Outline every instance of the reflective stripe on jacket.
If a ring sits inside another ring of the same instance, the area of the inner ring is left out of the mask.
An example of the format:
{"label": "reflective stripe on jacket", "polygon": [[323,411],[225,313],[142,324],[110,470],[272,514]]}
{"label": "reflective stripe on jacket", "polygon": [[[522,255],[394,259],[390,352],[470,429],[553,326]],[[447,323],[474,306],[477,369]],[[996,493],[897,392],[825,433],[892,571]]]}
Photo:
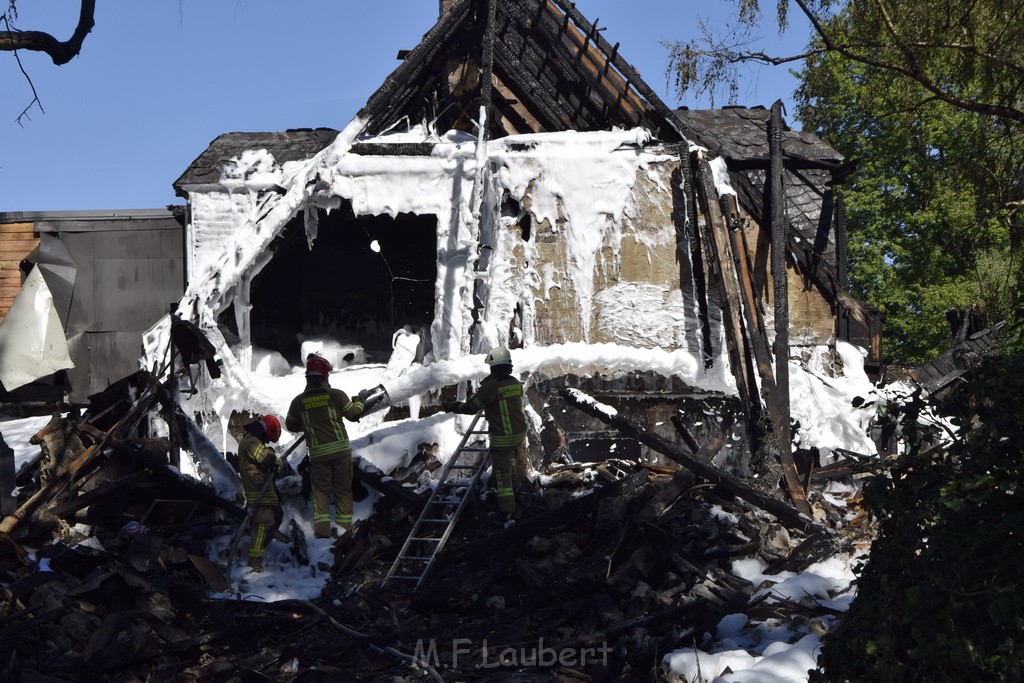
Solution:
{"label": "reflective stripe on jacket", "polygon": [[273,450],[269,448],[256,436],[252,434],[246,434],[239,443],[239,464],[240,474],[247,503],[251,504],[255,502],[266,505],[278,505],[277,489],[274,485],[269,486],[261,499],[256,501],[256,497],[267,476],[273,476],[277,466],[277,458]]}
{"label": "reflective stripe on jacket", "polygon": [[351,450],[347,431],[342,421],[342,416],[354,421],[363,412],[363,404],[361,400],[352,401],[343,391],[326,386],[310,387],[291,402],[285,421],[286,428],[293,432],[301,431],[306,435],[308,452],[311,460],[327,460],[334,459]]}
{"label": "reflective stripe on jacket", "polygon": [[490,447],[495,448],[507,448],[519,445],[525,440],[527,428],[524,406],[523,384],[511,376],[496,377],[492,374],[482,381],[477,392],[459,406],[458,411],[471,414],[483,409],[488,423]]}

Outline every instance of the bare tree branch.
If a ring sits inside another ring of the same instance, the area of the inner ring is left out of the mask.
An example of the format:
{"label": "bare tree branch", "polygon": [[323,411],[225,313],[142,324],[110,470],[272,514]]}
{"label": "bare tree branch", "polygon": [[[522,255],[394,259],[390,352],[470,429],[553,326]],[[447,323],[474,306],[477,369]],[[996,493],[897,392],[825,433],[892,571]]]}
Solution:
{"label": "bare tree branch", "polygon": [[85,39],[95,25],[94,17],[96,0],[82,0],[79,21],[73,35],[66,41],[61,41],[47,33],[39,31],[22,31],[12,30],[8,24],[6,31],[0,32],[0,51],[11,51],[24,50],[44,52],[50,57],[54,64],[59,66],[67,63],[80,53]]}
{"label": "bare tree branch", "polygon": [[811,23],[816,33],[828,49],[865,65],[898,73],[918,82],[942,101],[961,109],[981,114],[1003,118],[1024,123],[1024,111],[1017,108],[995,103],[981,102],[960,97],[941,87],[920,68],[914,54],[901,41],[884,6],[877,0],[877,4],[896,46],[907,58],[909,66],[905,66],[855,52],[843,46],[835,44],[830,34],[816,15],[808,6],[805,0],[794,0]]}
{"label": "bare tree branch", "polygon": [[[800,54],[774,55],[761,51],[739,49],[736,42],[727,48],[728,41],[713,38],[706,29],[704,40],[671,45],[670,68],[674,72],[677,90],[682,94],[692,87],[699,92],[707,92],[720,86],[722,79],[737,78],[736,64],[759,63],[773,66],[797,62],[831,53],[871,68],[900,75],[918,83],[938,100],[962,110],[1019,123],[1024,122],[1024,112],[1016,95],[1015,85],[1018,80],[1015,76],[1002,83],[1001,92],[970,96],[943,77],[937,78],[928,70],[934,54],[943,51],[977,58],[983,62],[985,69],[999,68],[1008,74],[1024,74],[1024,61],[1015,58],[1016,52],[997,49],[1008,45],[1006,26],[993,43],[986,43],[969,32],[969,26],[961,31],[961,38],[931,40],[908,36],[916,27],[906,23],[902,32],[894,19],[895,6],[884,0],[860,0],[862,9],[874,8],[880,23],[876,36],[843,36],[844,40],[838,40],[833,30],[840,31],[821,10],[830,4],[814,0],[793,0],[810,25],[816,43]],[[946,19],[946,28],[958,26],[963,17]],[[753,26],[754,18],[748,14],[745,19],[741,16],[741,25]],[[751,0],[740,0],[741,8]],[[786,0],[780,0],[779,8],[786,4]]]}

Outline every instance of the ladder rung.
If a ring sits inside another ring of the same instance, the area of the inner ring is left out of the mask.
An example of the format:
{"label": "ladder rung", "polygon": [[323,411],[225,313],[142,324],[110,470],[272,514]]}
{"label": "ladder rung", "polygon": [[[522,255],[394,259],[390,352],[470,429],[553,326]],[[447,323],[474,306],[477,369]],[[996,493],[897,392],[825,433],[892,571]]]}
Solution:
{"label": "ladder rung", "polygon": [[[410,563],[424,563],[422,573],[418,575],[389,575],[389,578],[417,581],[417,587],[426,577],[435,559],[448,540],[448,535],[456,523],[465,503],[479,481],[488,457],[489,448],[485,439],[472,437],[476,435],[486,435],[488,431],[472,429],[481,422],[482,412],[477,414],[460,444],[453,454],[454,461],[449,460],[426,505],[415,523],[406,543],[392,565],[390,572],[395,572],[405,562],[407,570],[415,570],[415,565],[409,567]],[[433,550],[429,547],[417,548],[415,552],[430,552],[431,556],[402,554],[411,551],[411,543],[435,543]],[[478,460],[477,464],[459,464],[464,454],[467,460]],[[440,533],[441,537],[416,536],[417,533]],[[442,531],[440,527],[425,528],[424,524],[445,525]],[[470,453],[484,453],[483,457],[469,458]],[[463,474],[449,477],[453,470],[462,471]],[[435,509],[439,507],[455,508],[450,512]],[[445,515],[442,518],[430,515]]]}

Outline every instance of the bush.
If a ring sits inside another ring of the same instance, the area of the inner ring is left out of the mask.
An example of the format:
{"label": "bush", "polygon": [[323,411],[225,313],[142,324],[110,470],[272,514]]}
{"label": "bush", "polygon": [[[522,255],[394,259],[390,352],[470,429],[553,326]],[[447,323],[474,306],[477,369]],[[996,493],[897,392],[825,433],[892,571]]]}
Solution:
{"label": "bush", "polygon": [[[957,429],[950,442],[930,447],[923,432],[904,433],[909,449],[889,476],[876,476],[865,486],[863,502],[878,519],[880,533],[865,564],[858,569],[857,597],[835,631],[827,636],[812,681],[1024,681],[1024,461],[1024,356],[1015,348],[1002,357],[990,359],[950,395],[928,406]],[[919,395],[899,408],[901,425],[913,425],[926,404]]]}

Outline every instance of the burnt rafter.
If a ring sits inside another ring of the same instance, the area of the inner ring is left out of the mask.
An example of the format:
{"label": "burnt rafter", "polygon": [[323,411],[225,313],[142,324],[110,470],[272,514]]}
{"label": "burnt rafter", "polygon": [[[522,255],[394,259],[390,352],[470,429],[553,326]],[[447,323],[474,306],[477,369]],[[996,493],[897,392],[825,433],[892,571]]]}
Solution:
{"label": "burnt rafter", "polygon": [[[520,100],[527,110],[543,125],[551,129],[557,129],[563,127],[569,118],[569,113],[563,110],[558,100],[547,93],[545,84],[524,72],[521,62],[503,45],[495,45],[495,52],[498,59],[496,66],[496,72],[505,81],[533,87],[534,93],[532,98],[520,97]],[[512,90],[519,96],[519,87]]]}
{"label": "burnt rafter", "polygon": [[[404,55],[405,59],[370,98],[360,114],[366,121],[366,133],[380,133],[406,117],[413,119],[433,118],[445,112],[461,126],[469,125],[468,117],[483,101],[506,125],[495,125],[495,131],[538,132],[569,130],[605,130],[614,127],[644,126],[668,142],[684,139],[673,115],[619,53],[618,46],[608,44],[596,24],[586,20],[572,4],[557,0],[519,0],[515,3],[486,0],[455,0],[417,47]],[[480,79],[472,88],[451,92],[446,73],[457,62],[471,63],[479,69]]]}
{"label": "burnt rafter", "polygon": [[[617,122],[632,126],[641,125],[656,128],[646,115],[642,101],[629,87],[628,82],[615,71],[607,69],[610,63],[607,55],[601,53],[596,47],[597,28],[592,24],[588,34],[571,23],[567,32],[568,40],[552,41],[550,49],[562,55],[565,62],[576,66],[576,71],[592,97],[596,112]],[[549,39],[558,28],[556,18],[548,14],[541,22]]]}
{"label": "burnt rafter", "polygon": [[423,80],[451,40],[462,28],[464,22],[478,4],[477,0],[457,0],[433,27],[425,35],[421,42],[370,97],[359,115],[367,119],[366,130],[372,133],[384,130],[404,116],[412,98],[411,92],[417,92],[421,88],[409,85]]}
{"label": "burnt rafter", "polygon": [[[657,115],[656,130],[668,140],[675,140],[684,137],[671,110],[656,94],[633,67],[616,51],[600,33],[595,31],[594,45],[622,76],[624,89],[631,85],[639,96],[646,100],[651,112]],[[590,30],[591,24],[576,8],[575,4],[561,0],[548,0],[549,4],[555,6],[564,13],[586,33]]]}
{"label": "burnt rafter", "polygon": [[518,77],[523,76],[543,86],[541,91],[533,90],[529,82],[522,83],[530,99],[541,98],[549,109],[565,111],[565,115],[557,129],[563,129],[575,122],[576,127],[581,127],[578,104],[586,90],[586,85],[572,67],[564,52],[560,54],[551,44],[541,40],[538,31],[533,30],[528,37],[522,33],[522,23],[527,20],[527,14],[520,8],[507,8],[505,29],[502,33],[502,40],[520,67],[513,74]]}
{"label": "burnt rafter", "polygon": [[[625,83],[614,71],[602,78],[607,61],[596,49],[591,41],[596,30],[591,26],[591,35],[584,35],[578,27],[571,23],[567,24],[550,10],[537,15],[530,28],[529,40],[548,63],[554,62],[549,70],[558,81],[559,90],[577,115],[575,123],[577,128],[591,129],[617,125],[633,126],[646,125],[653,127],[642,114],[641,103],[635,94],[625,89]],[[528,10],[514,5],[507,8],[508,14],[521,23],[526,21]]]}

